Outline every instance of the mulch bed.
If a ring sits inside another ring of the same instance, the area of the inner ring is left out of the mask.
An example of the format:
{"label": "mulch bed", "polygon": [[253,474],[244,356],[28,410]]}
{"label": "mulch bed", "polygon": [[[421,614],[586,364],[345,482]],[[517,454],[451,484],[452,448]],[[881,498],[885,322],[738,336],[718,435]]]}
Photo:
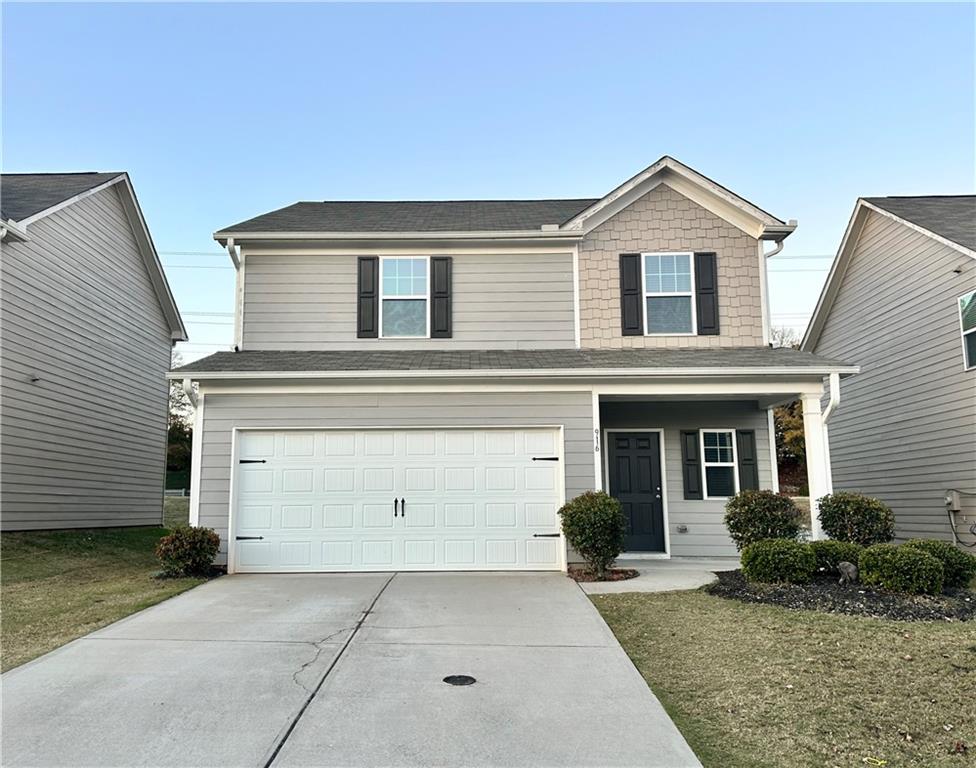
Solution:
{"label": "mulch bed", "polygon": [[[614,568],[606,571],[605,578],[601,581],[620,581],[630,579],[637,577],[639,573],[636,569],[624,568]],[[588,569],[577,566],[569,566],[568,571],[568,576],[578,582],[595,582],[599,581],[593,572]]]}
{"label": "mulch bed", "polygon": [[717,573],[718,581],[704,588],[710,594],[749,603],[762,603],[776,605],[795,610],[814,610],[827,613],[854,615],[905,621],[964,621],[976,619],[976,593],[968,590],[952,590],[941,596],[915,596],[894,594],[861,584],[838,584],[835,575],[821,575],[808,585],[770,584],[758,584],[747,582],[740,570]]}

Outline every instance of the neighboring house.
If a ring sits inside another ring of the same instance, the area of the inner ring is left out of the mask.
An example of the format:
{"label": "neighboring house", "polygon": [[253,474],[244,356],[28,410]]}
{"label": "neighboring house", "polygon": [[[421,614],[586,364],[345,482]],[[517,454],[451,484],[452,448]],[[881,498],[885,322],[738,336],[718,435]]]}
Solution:
{"label": "neighboring house", "polygon": [[829,487],[820,406],[824,377],[857,372],[854,367],[794,350],[769,348],[766,276],[767,241],[777,247],[796,225],[784,222],[667,156],[604,196],[591,199],[423,202],[302,202],[216,232],[238,269],[237,352],[217,353],[170,374],[200,384],[194,433],[191,522],[219,530],[230,571],[564,569],[568,554],[557,513],[563,502],[589,489],[606,489],[621,500],[630,524],[627,551],[655,556],[736,554],[723,522],[725,500],[739,488],[777,488],[771,406],[802,397],[814,495]]}
{"label": "neighboring house", "polygon": [[44,529],[161,524],[166,451],[168,389],[165,375],[170,365],[172,344],[187,336],[126,173],[69,173],[65,174],[3,174],[0,178],[0,284],[0,398],[3,411],[0,432],[0,522],[3,530]]}
{"label": "neighboring house", "polygon": [[843,406],[830,422],[830,452],[835,488],[860,491],[885,501],[895,512],[897,538],[927,537],[976,543],[971,527],[976,525],[976,196],[932,196],[859,198],[802,346],[814,353],[856,360],[863,372],[843,384]]}

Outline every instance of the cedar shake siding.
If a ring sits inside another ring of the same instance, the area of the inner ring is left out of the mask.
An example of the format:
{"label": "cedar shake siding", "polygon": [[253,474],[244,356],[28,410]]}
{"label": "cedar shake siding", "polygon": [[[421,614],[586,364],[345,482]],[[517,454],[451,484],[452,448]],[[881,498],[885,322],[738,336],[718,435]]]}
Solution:
{"label": "cedar shake siding", "polygon": [[246,254],[244,265],[243,350],[512,349],[569,348],[575,347],[572,252],[560,253],[494,254],[455,253],[451,255],[449,337],[438,338],[433,326],[431,339],[376,338],[376,328],[365,331],[356,306],[362,289],[357,280],[357,256],[316,254],[290,255]]}
{"label": "cedar shake siding", "polygon": [[171,333],[121,200],[116,184],[29,224],[28,242],[3,241],[2,249],[2,426],[2,526],[4,530],[69,528],[161,524],[164,481],[168,391],[165,375],[170,365]]}
{"label": "cedar shake siding", "polygon": [[[759,242],[662,183],[589,233],[579,246],[580,320],[581,346],[585,348],[699,347],[762,346],[763,340]],[[621,285],[619,267],[621,254],[657,251],[710,252],[717,253],[718,333],[693,336],[665,336],[623,335],[621,319]]]}
{"label": "cedar shake siding", "polygon": [[965,370],[957,297],[976,288],[976,260],[904,224],[872,211],[868,214],[813,352],[854,361],[862,368],[860,374],[842,382],[840,406],[829,422],[830,452],[835,490],[856,490],[881,499],[894,510],[897,540],[918,537],[952,540],[943,494],[950,487],[971,495],[961,495],[962,514],[955,516],[962,541],[974,540],[967,530],[976,519],[976,372]]}

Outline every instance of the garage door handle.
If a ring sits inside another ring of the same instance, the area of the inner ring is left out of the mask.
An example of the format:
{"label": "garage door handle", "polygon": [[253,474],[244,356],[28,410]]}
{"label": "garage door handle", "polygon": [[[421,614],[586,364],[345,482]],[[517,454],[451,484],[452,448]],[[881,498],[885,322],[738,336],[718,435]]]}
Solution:
{"label": "garage door handle", "polygon": [[398,515],[398,505],[399,501],[396,497],[394,500],[394,517],[396,518]]}
{"label": "garage door handle", "polygon": [[405,518],[405,498],[401,498],[400,503],[400,505],[401,517]]}
{"label": "garage door handle", "polygon": [[548,457],[533,457],[531,461],[559,461],[559,457],[553,456]]}
{"label": "garage door handle", "polygon": [[239,541],[244,540],[263,540],[263,536],[235,536],[235,540]]}
{"label": "garage door handle", "polygon": [[238,461],[241,464],[249,464],[262,463],[266,463],[266,460],[243,459]]}
{"label": "garage door handle", "polygon": [[538,534],[533,534],[533,537],[540,538],[559,537],[560,535],[559,533],[541,534],[536,533]]}

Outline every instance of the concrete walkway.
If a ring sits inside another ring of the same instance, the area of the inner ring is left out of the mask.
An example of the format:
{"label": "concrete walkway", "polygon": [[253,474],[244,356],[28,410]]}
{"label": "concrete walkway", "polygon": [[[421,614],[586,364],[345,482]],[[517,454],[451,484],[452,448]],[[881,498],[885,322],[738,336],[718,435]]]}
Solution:
{"label": "concrete walkway", "polygon": [[733,570],[739,568],[739,559],[733,558],[722,558],[620,559],[616,562],[615,567],[622,568],[633,568],[639,571],[639,576],[625,581],[585,583],[579,584],[587,594],[597,594],[635,592],[659,592],[694,589],[704,586],[716,580],[715,572]]}
{"label": "concrete walkway", "polygon": [[[221,578],[70,644],[3,676],[3,766],[10,766],[519,766],[696,766],[700,764],[584,594],[562,574],[479,574],[241,575]],[[441,681],[448,675],[472,675],[477,683],[459,688]]]}

